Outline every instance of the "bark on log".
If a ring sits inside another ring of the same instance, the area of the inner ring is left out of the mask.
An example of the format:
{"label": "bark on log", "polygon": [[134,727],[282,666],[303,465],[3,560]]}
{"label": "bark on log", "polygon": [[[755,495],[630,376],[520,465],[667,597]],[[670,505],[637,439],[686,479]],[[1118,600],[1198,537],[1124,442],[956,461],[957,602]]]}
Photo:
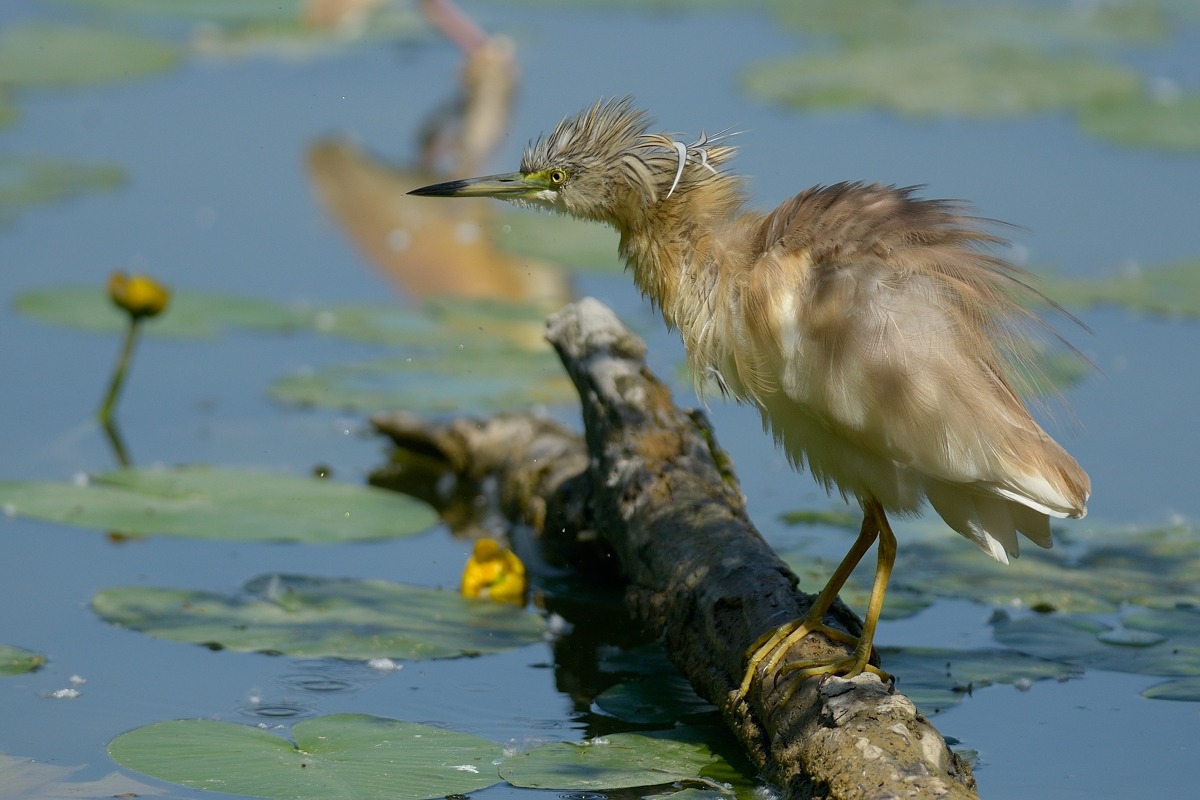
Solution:
{"label": "bark on log", "polygon": [[[400,444],[442,450],[460,472],[485,470],[499,476],[504,513],[546,531],[595,531],[611,546],[630,585],[627,595],[631,610],[647,629],[661,631],[666,651],[701,695],[713,702],[768,779],[791,799],[976,798],[971,772],[909,700],[868,673],[852,679],[807,679],[784,703],[790,682],[776,674],[759,675],[745,698],[734,697],[745,670],[745,652],[758,636],[804,613],[815,596],[797,592],[795,576],[752,526],[730,460],[718,446],[704,413],[677,409],[668,390],[644,365],[645,346],[601,303],[585,298],[550,318],[547,336],[560,355],[582,399],[586,447],[553,423],[508,415],[485,421],[461,420],[433,427],[403,414],[374,420]],[[812,635],[792,649],[785,661],[813,659],[843,646]],[[856,634],[861,622],[839,602],[825,621]]]}

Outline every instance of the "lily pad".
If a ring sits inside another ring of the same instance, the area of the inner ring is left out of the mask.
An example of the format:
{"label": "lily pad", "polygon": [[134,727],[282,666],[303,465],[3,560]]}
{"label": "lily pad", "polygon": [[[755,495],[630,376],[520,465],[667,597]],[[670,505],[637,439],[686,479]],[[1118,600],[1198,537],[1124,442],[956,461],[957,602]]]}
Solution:
{"label": "lily pad", "polygon": [[37,23],[9,24],[0,33],[0,75],[4,84],[21,87],[82,86],[112,82],[162,72],[174,67],[180,59],[176,49],[168,43],[129,32],[87,27],[74,27]]}
{"label": "lily pad", "polygon": [[495,221],[494,239],[500,247],[515,254],[542,259],[569,269],[584,271],[619,272],[624,271],[624,263],[618,254],[619,234],[607,225],[557,215],[541,214],[534,212],[515,212],[499,216]]}
{"label": "lily pad", "polygon": [[44,664],[47,659],[44,655],[8,645],[0,644],[0,676],[13,676],[34,670]]}
{"label": "lily pad", "polygon": [[199,538],[250,541],[283,541],[326,544],[409,536],[424,532],[436,523],[436,514],[426,505],[398,493],[367,487],[307,478],[235,470],[189,467],[174,469],[130,469],[92,476],[85,485],[33,482],[0,482],[0,505],[8,513],[128,534],[160,534]]}
{"label": "lily pad", "polygon": [[899,678],[901,690],[926,714],[934,714],[955,706],[975,690],[995,684],[1024,684],[1039,680],[1052,678],[1061,680],[1081,674],[1081,670],[1011,650],[1001,649],[957,650],[934,648],[880,648],[882,663]]}
{"label": "lily pad", "polygon": [[263,575],[248,582],[238,596],[180,589],[133,586],[104,589],[93,598],[92,609],[108,622],[164,639],[205,645],[217,649],[278,654],[307,658],[330,657],[366,660],[376,658],[415,660],[455,657],[508,650],[541,640],[545,624],[539,616],[507,604],[463,598],[459,593],[373,580],[337,579],[291,575]]}
{"label": "lily pad", "polygon": [[332,800],[351,796],[359,800],[424,800],[475,791],[499,782],[495,764],[502,756],[502,746],[476,736],[416,723],[359,714],[337,714],[300,722],[290,729],[294,742],[255,727],[207,720],[169,721],[143,727],[117,737],[109,744],[109,756],[128,769],[195,789],[286,800]]}
{"label": "lily pad", "polygon": [[1181,678],[1154,685],[1141,693],[1144,698],[1185,702],[1200,702],[1200,677],[1189,677]]}
{"label": "lily pad", "polygon": [[1047,48],[1093,44],[1142,43],[1160,39],[1167,33],[1167,24],[1160,9],[1148,3],[1117,3],[1077,8],[1015,2],[964,3],[953,0],[907,0],[901,4],[891,0],[806,0],[805,4],[778,3],[774,6],[779,19],[802,35],[824,34],[854,44],[906,41],[918,46],[940,41],[966,41],[978,44],[1029,44]]}
{"label": "lily pad", "polygon": [[703,768],[719,761],[706,745],[625,733],[599,737],[579,743],[555,743],[539,747],[527,753],[510,758],[500,765],[500,771],[505,780],[518,787],[553,789],[568,791],[604,791],[624,788],[667,784],[682,780],[698,779]]}
{"label": "lily pad", "polygon": [[616,684],[595,697],[596,706],[620,720],[636,724],[672,724],[717,712],[716,707],[697,695],[688,681],[680,674],[672,672],[664,674],[654,675]]}
{"label": "lily pad", "polygon": [[1200,611],[1174,609],[1141,611],[1123,616],[1121,624],[1133,631],[1163,634],[1154,638],[1112,636],[1119,626],[1080,616],[1042,615],[1017,619],[1001,619],[995,625],[995,636],[1002,643],[1017,650],[1051,660],[1091,668],[1150,675],[1181,676],[1200,676]]}
{"label": "lily pad", "polygon": [[315,371],[295,374],[275,381],[269,391],[272,398],[281,403],[365,411],[400,408],[417,411],[445,411],[469,409],[493,409],[542,404],[567,404],[575,398],[570,382],[548,347],[532,351],[488,341],[473,341],[460,347],[368,362],[334,364]]}
{"label": "lily pad", "polygon": [[115,166],[87,164],[60,159],[41,157],[0,155],[0,224],[9,224],[22,211],[38,205],[61,201],[83,194],[115,189],[124,183],[124,170]]}
{"label": "lily pad", "polygon": [[100,778],[79,778],[79,774],[94,774],[94,765],[59,765],[28,757],[18,758],[0,752],[0,781],[6,797],[16,800],[58,800],[69,797],[75,800],[110,800],[114,798],[157,797],[166,794],[163,788],[138,781],[118,771],[114,771]]}
{"label": "lily pad", "polygon": [[1192,93],[1159,100],[1145,96],[1123,96],[1110,101],[1092,104],[1083,109],[1080,120],[1085,132],[1123,145],[1179,152],[1200,152],[1200,95]]}
{"label": "lily pad", "polygon": [[755,65],[744,76],[745,87],[754,95],[767,101],[795,107],[814,108],[878,107],[913,116],[1013,117],[1052,109],[1092,105],[1104,100],[1137,94],[1141,78],[1129,68],[1079,54],[1052,56],[1022,45],[982,47],[969,42],[950,40],[918,46],[911,42],[877,44],[776,60]]}
{"label": "lily pad", "polygon": [[[144,328],[147,335],[194,339],[214,338],[230,328],[260,331],[285,332],[320,327],[319,313],[308,309],[290,307],[271,300],[185,291],[173,291],[169,313],[155,319]],[[16,309],[42,322],[93,331],[118,332],[127,327],[129,317],[110,303],[101,284],[93,286],[64,286],[20,294],[15,301]]]}
{"label": "lily pad", "polygon": [[164,2],[160,0],[57,0],[57,2],[105,12],[138,13],[208,20],[237,22],[297,19],[304,7],[306,0],[188,0],[184,2]]}
{"label": "lily pad", "polygon": [[1195,318],[1200,316],[1200,261],[1190,260],[1166,265],[1146,268],[1132,268],[1123,273],[1099,280],[1051,278],[1045,280],[1046,293],[1062,304],[1074,308],[1086,308],[1109,305],[1157,316]]}

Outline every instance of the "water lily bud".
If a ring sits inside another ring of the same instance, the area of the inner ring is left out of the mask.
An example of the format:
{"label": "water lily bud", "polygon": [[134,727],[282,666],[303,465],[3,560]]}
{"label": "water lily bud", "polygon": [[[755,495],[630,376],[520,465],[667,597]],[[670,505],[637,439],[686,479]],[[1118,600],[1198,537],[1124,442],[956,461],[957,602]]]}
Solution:
{"label": "water lily bud", "polygon": [[119,270],[113,272],[108,281],[107,288],[108,294],[113,303],[131,315],[134,319],[156,316],[166,309],[170,301],[170,290],[150,277],[136,274],[131,276]]}
{"label": "water lily bud", "polygon": [[496,601],[523,604],[528,586],[524,565],[516,555],[493,539],[483,538],[475,542],[472,556],[468,559],[462,578],[461,593],[466,597],[488,598]]}

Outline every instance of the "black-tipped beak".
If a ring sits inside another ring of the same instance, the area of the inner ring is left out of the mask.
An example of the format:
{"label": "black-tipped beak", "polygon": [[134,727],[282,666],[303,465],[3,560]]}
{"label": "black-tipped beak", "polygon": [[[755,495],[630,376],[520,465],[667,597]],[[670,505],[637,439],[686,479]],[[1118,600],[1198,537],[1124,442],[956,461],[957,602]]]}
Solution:
{"label": "black-tipped beak", "polygon": [[407,194],[419,196],[450,197],[490,197],[504,199],[520,198],[536,194],[550,188],[543,183],[519,173],[512,173],[453,181],[427,186],[412,190]]}

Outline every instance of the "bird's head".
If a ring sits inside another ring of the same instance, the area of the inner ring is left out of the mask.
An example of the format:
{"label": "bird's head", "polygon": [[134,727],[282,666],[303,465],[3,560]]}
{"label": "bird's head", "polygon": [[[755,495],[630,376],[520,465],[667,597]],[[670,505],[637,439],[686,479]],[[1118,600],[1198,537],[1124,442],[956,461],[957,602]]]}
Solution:
{"label": "bird's head", "polygon": [[697,144],[686,145],[662,134],[649,134],[650,119],[645,112],[632,106],[631,98],[602,101],[559,123],[553,131],[526,147],[519,172],[442,183],[413,190],[414,195],[454,197],[490,197],[543,208],[586,219],[612,223],[621,226],[646,214],[648,208],[674,195],[683,196],[691,187],[720,174],[715,167],[732,155],[734,149],[703,137]]}

